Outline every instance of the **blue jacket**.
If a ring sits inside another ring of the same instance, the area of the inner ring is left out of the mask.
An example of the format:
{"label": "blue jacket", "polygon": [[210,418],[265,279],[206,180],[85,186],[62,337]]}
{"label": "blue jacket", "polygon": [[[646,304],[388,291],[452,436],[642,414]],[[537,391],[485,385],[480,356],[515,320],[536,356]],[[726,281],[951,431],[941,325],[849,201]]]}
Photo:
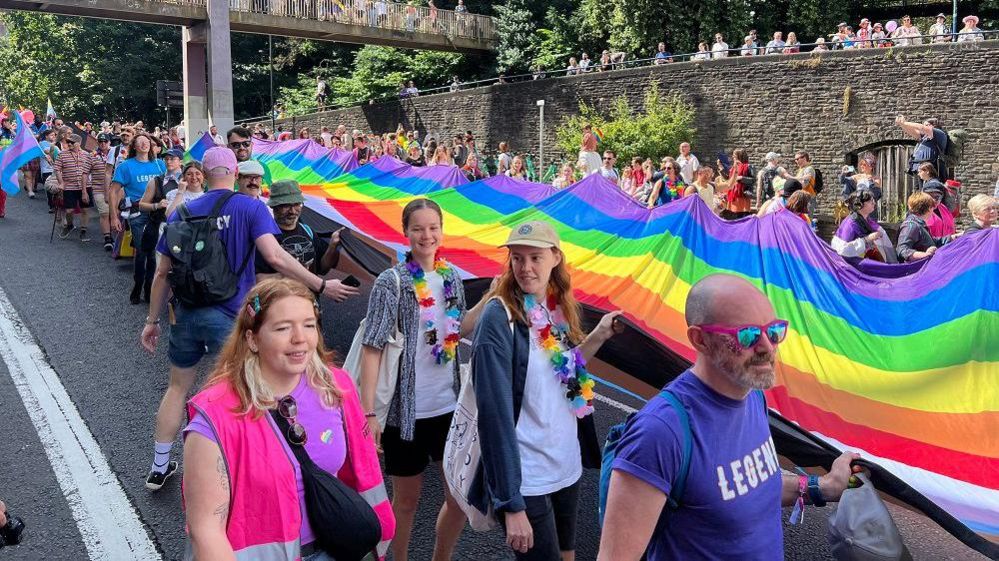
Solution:
{"label": "blue jacket", "polygon": [[[512,334],[503,304],[496,299],[487,303],[478,322],[473,341],[472,372],[478,410],[478,431],[481,449],[481,462],[474,481],[469,491],[469,502],[485,513],[490,503],[497,513],[524,511],[526,507],[521,493],[521,471],[516,426],[522,404],[530,347],[528,326],[515,320]],[[600,447],[597,441],[593,414],[579,420],[577,433],[580,443],[583,467],[598,468],[600,464]]]}

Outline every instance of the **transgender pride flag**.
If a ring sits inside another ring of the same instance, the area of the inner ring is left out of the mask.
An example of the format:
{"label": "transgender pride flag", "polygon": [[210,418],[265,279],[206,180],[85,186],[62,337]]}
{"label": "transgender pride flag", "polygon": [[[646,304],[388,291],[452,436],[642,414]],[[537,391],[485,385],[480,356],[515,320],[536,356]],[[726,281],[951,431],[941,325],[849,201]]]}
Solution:
{"label": "transgender pride flag", "polygon": [[18,112],[12,110],[17,126],[14,141],[0,152],[0,188],[13,196],[20,191],[16,176],[17,170],[35,158],[42,157],[43,153],[35,138],[31,133]]}

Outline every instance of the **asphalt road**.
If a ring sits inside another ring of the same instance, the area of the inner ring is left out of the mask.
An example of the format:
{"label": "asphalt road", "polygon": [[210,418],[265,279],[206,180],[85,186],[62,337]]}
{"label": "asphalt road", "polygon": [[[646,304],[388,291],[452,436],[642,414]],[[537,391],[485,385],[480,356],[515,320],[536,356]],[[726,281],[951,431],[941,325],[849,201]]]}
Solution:
{"label": "asphalt road", "polygon": [[[130,306],[127,297],[131,284],[130,263],[111,261],[94,233],[92,242],[82,244],[76,236],[49,244],[51,221],[43,200],[29,200],[23,193],[9,200],[7,218],[0,220],[0,285],[56,373],[135,512],[121,512],[122,519],[136,515],[163,559],[180,559],[186,546],[178,476],[158,493],[149,493],[143,485],[151,458],[153,417],[166,383],[165,340],[155,357],[144,352],[137,343],[146,309],[142,306]],[[62,489],[42,441],[4,363],[0,360],[0,496],[14,512],[24,518],[28,527],[21,546],[0,550],[0,560],[88,559],[88,550],[70,505],[79,498],[75,489]],[[890,507],[915,560],[983,559],[925,518],[896,507]],[[810,509],[802,526],[785,526],[785,560],[830,560],[825,535],[827,509]],[[324,305],[324,332],[331,347],[344,355],[366,307],[366,294],[342,305]],[[426,491],[419,507],[410,558],[416,561],[430,560],[433,543],[433,525],[442,497],[439,478],[434,471],[426,478]],[[595,560],[599,534],[596,522],[596,472],[584,474],[580,508],[577,560]],[[512,558],[498,532],[482,534],[465,529],[454,559],[480,561]],[[633,398],[604,389],[600,393],[619,404],[600,402],[595,416],[600,434],[625,418],[628,407],[641,407]],[[108,524],[88,541],[120,531],[118,524]]]}

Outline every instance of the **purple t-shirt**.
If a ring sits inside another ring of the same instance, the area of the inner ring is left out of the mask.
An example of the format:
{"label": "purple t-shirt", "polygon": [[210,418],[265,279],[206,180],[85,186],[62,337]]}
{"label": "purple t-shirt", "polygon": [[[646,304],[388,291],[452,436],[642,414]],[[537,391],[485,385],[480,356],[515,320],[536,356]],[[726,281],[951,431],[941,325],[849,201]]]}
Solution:
{"label": "purple t-shirt", "polygon": [[[291,393],[298,405],[298,414],[297,421],[305,427],[308,436],[305,446],[306,451],[311,459],[321,468],[335,476],[344,464],[346,456],[346,444],[341,409],[337,407],[332,409],[325,407],[318,393],[308,385],[307,377],[303,375],[299,384]],[[308,521],[304,499],[304,487],[298,462],[291,451],[286,439],[281,439],[294,466],[301,510],[303,517],[300,538],[300,543],[304,545],[316,540]],[[184,436],[191,432],[195,432],[217,443],[214,433],[208,422],[200,413],[196,413],[184,430]],[[268,415],[269,420],[278,432],[277,427]]]}
{"label": "purple t-shirt", "polygon": [[[247,262],[239,279],[237,294],[217,306],[228,315],[235,317],[246,294],[255,285],[255,267],[253,245],[258,238],[266,234],[279,235],[280,230],[264,203],[256,199],[237,193],[221,209],[219,218],[222,240],[225,246],[229,265],[233,271],[238,271]],[[224,189],[214,189],[207,192],[201,197],[186,204],[193,216],[204,216],[209,214],[218,200],[228,190]],[[157,247],[159,254],[170,256],[165,235],[160,237]],[[174,211],[167,219],[167,224],[180,221],[179,212]]]}
{"label": "purple t-shirt", "polygon": [[[668,386],[688,411],[693,444],[687,482],[680,509],[661,516],[648,548],[648,561],[737,559],[778,561],[783,559],[783,539],[781,519],[781,473],[771,437],[763,402],[758,392],[752,392],[745,400],[737,401],[718,394],[688,370]],[[678,415],[665,399],[657,395],[630,421],[622,438],[613,468],[629,474],[669,495],[680,468],[682,430]]]}

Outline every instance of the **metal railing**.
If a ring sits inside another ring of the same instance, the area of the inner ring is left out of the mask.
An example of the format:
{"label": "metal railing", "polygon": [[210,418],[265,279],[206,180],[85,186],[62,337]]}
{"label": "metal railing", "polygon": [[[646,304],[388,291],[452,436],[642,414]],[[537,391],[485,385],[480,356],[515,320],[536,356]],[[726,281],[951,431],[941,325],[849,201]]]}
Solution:
{"label": "metal railing", "polygon": [[[743,47],[729,48],[725,57],[714,57],[711,51],[693,53],[671,54],[669,62],[662,62],[654,57],[641,59],[625,60],[618,56],[611,62],[604,64],[599,60],[593,60],[587,69],[560,68],[548,69],[535,68],[531,73],[492,76],[487,78],[419,90],[418,96],[424,96],[486,86],[590,74],[681,62],[709,62],[726,58],[764,58],[768,60],[775,60],[786,55],[811,52],[820,56],[822,52],[843,51],[866,51],[872,54],[881,53],[894,49],[905,49],[909,46],[905,38],[888,38],[857,42],[859,46],[843,49],[833,42],[817,43],[801,43],[791,48],[798,52],[780,52],[766,53],[765,45],[759,47],[758,53],[745,57],[741,55]],[[392,92],[360,102],[341,104],[326,103],[322,106],[316,105],[308,106],[293,112],[283,113],[275,118],[280,119],[297,117],[321,111],[327,111],[414,97]],[[974,46],[975,42],[962,41],[959,33],[938,35],[922,35],[923,46],[949,44],[957,48]],[[990,40],[999,38],[999,30],[982,31],[977,36]],[[249,123],[269,121],[272,115],[267,115],[242,119],[239,122]],[[930,41],[946,36],[953,40],[942,43]]]}
{"label": "metal railing", "polygon": [[365,26],[414,33],[426,33],[496,42],[496,34],[492,18],[488,16],[379,0],[229,0],[230,10],[244,12]]}

